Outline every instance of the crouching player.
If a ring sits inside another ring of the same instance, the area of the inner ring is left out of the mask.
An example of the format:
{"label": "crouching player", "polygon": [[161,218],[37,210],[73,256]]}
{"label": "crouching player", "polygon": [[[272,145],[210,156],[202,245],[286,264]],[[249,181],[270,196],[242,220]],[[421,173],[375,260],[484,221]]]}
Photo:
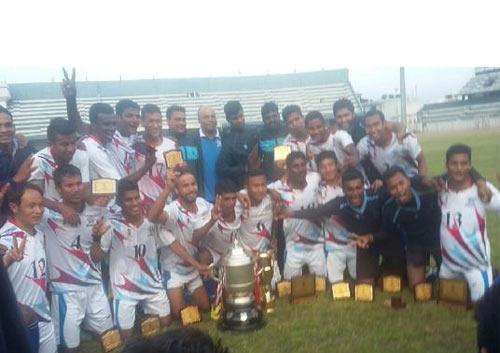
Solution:
{"label": "crouching player", "polygon": [[486,211],[500,211],[500,193],[492,184],[486,183],[493,195],[489,203],[483,203],[478,194],[478,189],[470,177],[471,163],[471,148],[466,145],[452,145],[446,152],[446,166],[449,178],[447,187],[444,191],[440,192],[439,199],[442,214],[440,230],[441,248],[443,260],[439,275],[442,278],[458,278],[465,279],[469,286],[472,302],[478,301],[492,284],[492,272],[490,246],[487,234]]}
{"label": "crouching player", "polygon": [[123,179],[118,185],[117,196],[116,200],[122,211],[120,218],[110,219],[110,229],[100,238],[100,233],[94,233],[94,243],[92,247],[92,255],[95,260],[102,259],[105,253],[110,253],[110,276],[113,295],[113,310],[115,323],[119,329],[124,341],[132,335],[135,321],[136,306],[140,305],[145,313],[159,316],[160,324],[166,327],[170,321],[170,309],[169,302],[162,284],[158,261],[157,251],[162,241],[169,242],[165,233],[158,234],[156,226],[145,219],[141,206],[141,200],[137,184]]}
{"label": "crouching player", "polygon": [[112,328],[113,324],[108,300],[103,289],[99,260],[91,257],[91,248],[93,241],[93,237],[100,238],[107,230],[102,217],[106,209],[105,207],[91,206],[83,200],[84,189],[79,168],[69,164],[65,164],[57,168],[53,174],[56,190],[62,197],[62,204],[79,215],[82,224],[76,226],[72,226],[66,223],[62,214],[49,209],[45,210],[41,225],[45,235],[48,268],[52,305],[52,315],[58,344],[64,352],[76,352],[80,343],[80,325],[99,335]]}
{"label": "crouching player", "polygon": [[[286,250],[285,263],[283,277],[287,280],[302,274],[302,269],[303,265],[307,265],[310,272],[318,276],[325,276],[325,266],[324,239],[321,228],[317,224],[305,219],[298,219],[292,215],[292,218],[284,219],[283,226],[286,242]],[[320,180],[319,174],[312,172],[307,172],[307,162],[306,157],[302,152],[294,151],[289,154],[286,159],[286,173],[285,178],[272,183],[269,188],[274,190],[280,194],[283,204],[291,210],[296,211],[303,209],[312,209],[317,205],[318,199],[317,191]]]}
{"label": "crouching player", "polygon": [[13,287],[23,320],[28,327],[34,351],[40,353],[55,353],[57,349],[46,291],[46,254],[44,248],[44,234],[35,228],[40,222],[44,211],[42,190],[33,184],[25,184],[18,184],[10,188],[5,196],[4,204],[10,217],[0,229],[0,246],[4,254],[2,259]]}
{"label": "crouching player", "polygon": [[[169,298],[174,316],[179,318],[181,309],[185,307],[184,296],[185,286],[191,294],[194,302],[200,310],[206,311],[210,308],[208,296],[201,280],[200,272],[204,274],[208,273],[208,267],[197,262],[194,258],[197,254],[197,244],[200,239],[215,223],[220,217],[220,210],[202,198],[197,197],[198,189],[195,175],[187,169],[181,169],[176,174],[171,171],[167,171],[166,185],[160,195],[150,208],[148,216],[151,221],[159,223],[174,237],[176,246],[162,247],[161,252],[161,264]],[[168,197],[175,187],[177,199],[170,204],[165,205]],[[181,250],[184,256],[179,256]]]}
{"label": "crouching player", "polygon": [[[350,234],[346,229],[344,225],[345,223],[339,215],[334,214],[324,220],[325,250],[327,254],[326,259],[327,276],[330,283],[335,283],[344,279],[344,272],[347,266],[349,275],[352,280],[356,279],[356,247],[351,244]],[[336,155],[333,151],[321,151],[315,160],[321,177],[321,181],[318,190],[318,202],[322,205],[335,198],[344,196],[341,185],[341,177],[338,171]]]}

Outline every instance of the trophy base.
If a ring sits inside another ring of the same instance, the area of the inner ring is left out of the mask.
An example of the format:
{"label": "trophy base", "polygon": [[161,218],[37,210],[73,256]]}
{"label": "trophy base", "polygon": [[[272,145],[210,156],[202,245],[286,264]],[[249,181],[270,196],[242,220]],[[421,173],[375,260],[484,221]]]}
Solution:
{"label": "trophy base", "polygon": [[261,328],[265,325],[265,321],[263,320],[263,316],[262,311],[254,307],[247,307],[243,308],[229,308],[224,313],[221,319],[218,324],[218,328],[223,331],[229,330],[230,331],[244,331],[257,330]]}

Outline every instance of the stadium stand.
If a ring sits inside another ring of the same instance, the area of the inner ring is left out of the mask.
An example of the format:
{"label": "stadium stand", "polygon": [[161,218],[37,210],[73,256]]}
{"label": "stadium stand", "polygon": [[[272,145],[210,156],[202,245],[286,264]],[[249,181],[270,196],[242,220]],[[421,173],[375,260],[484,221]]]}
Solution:
{"label": "stadium stand", "polygon": [[427,104],[418,112],[418,117],[424,131],[444,131],[462,129],[500,127],[500,68],[476,68],[475,72],[475,76],[470,79],[459,92],[458,99],[441,103]]}
{"label": "stadium stand", "polygon": [[[78,100],[79,109],[83,119],[88,121],[88,109],[94,102],[105,102],[114,106],[118,100],[125,98],[133,99],[141,105],[148,103],[157,104],[164,113],[170,104],[179,104],[187,109],[187,122],[189,128],[197,126],[197,110],[202,105],[212,105],[215,109],[221,127],[225,124],[223,105],[230,99],[240,100],[244,108],[247,123],[261,122],[260,109],[265,101],[275,101],[281,108],[288,104],[299,104],[305,112],[312,110],[319,110],[330,116],[334,100],[344,97],[350,99],[355,104],[356,110],[361,111],[362,107],[350,83],[347,69],[302,73],[256,76],[204,78],[165,79],[107,81],[77,82]],[[65,101],[62,96],[59,83],[21,83],[7,85],[7,106],[14,115],[17,130],[33,140],[43,140],[49,120],[56,117],[66,117]]]}

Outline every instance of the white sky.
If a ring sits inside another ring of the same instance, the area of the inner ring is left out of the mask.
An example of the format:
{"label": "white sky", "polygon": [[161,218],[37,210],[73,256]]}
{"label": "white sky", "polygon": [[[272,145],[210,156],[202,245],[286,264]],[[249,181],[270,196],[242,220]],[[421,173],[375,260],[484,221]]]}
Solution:
{"label": "white sky", "polygon": [[474,66],[500,66],[500,48],[498,44],[498,2],[481,0],[464,3],[432,0],[408,1],[369,0],[321,1],[226,0],[156,1],[73,0],[69,1],[5,0],[0,7],[2,12],[0,36],[4,50],[0,58],[0,80],[11,82],[51,81],[60,79],[60,66],[77,67],[80,79],[92,80],[173,77],[244,75],[306,71],[348,67],[355,90],[372,99],[384,93],[392,93],[399,85],[399,65],[407,66],[407,92],[413,95],[415,84],[421,100],[428,101],[458,90],[472,75]]}

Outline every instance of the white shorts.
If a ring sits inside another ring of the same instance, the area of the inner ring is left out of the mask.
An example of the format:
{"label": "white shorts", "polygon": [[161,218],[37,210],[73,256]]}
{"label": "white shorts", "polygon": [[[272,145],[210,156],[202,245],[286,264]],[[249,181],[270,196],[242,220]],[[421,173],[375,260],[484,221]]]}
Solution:
{"label": "white shorts", "polygon": [[39,348],[38,353],[57,353],[57,346],[54,333],[54,328],[52,322],[38,322],[39,336]]}
{"label": "white shorts", "polygon": [[492,268],[491,266],[485,269],[473,268],[463,272],[453,271],[447,264],[444,260],[439,271],[439,278],[452,279],[456,278],[460,279],[464,279],[468,284],[472,301],[477,302],[484,294],[487,289],[492,285],[493,281]]}
{"label": "white shorts", "polygon": [[309,269],[309,272],[318,276],[325,276],[325,270],[326,264],[323,243],[311,246],[304,247],[290,246],[286,248],[285,259],[284,272],[283,276],[285,280],[289,280],[294,277],[302,275],[302,266],[307,265]]}
{"label": "white shorts", "polygon": [[57,343],[68,349],[77,348],[80,344],[80,325],[96,334],[100,334],[113,327],[111,312],[108,300],[106,296],[102,284],[86,287],[81,290],[61,293],[52,293],[52,313]]}
{"label": "white shorts", "polygon": [[181,288],[186,287],[190,293],[193,293],[195,290],[203,285],[201,278],[198,272],[195,270],[187,274],[180,274],[174,271],[163,271],[164,279],[166,280],[166,284],[167,290],[177,288]]}
{"label": "white shorts", "polygon": [[165,317],[170,314],[170,307],[168,298],[164,290],[162,290],[156,294],[143,300],[114,299],[113,301],[114,317],[115,323],[118,328],[122,330],[128,330],[134,327],[135,320],[136,306],[140,304],[145,314],[157,315],[161,318]]}
{"label": "white shorts", "polygon": [[326,263],[327,273],[328,279],[330,283],[334,283],[339,281],[343,281],[344,277],[344,272],[347,266],[349,274],[352,279],[356,279],[356,246],[345,245],[345,246],[337,248],[327,252]]}

